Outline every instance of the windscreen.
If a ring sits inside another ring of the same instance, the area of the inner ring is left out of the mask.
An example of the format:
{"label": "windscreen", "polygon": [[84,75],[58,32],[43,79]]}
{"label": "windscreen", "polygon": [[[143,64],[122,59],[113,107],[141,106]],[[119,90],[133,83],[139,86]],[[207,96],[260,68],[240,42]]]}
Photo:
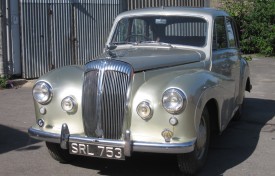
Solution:
{"label": "windscreen", "polygon": [[171,44],[184,45],[194,46],[201,47],[205,46],[206,42],[207,30],[207,22],[202,18],[197,17],[167,16],[147,16],[145,17],[138,17],[124,18],[119,21],[116,28],[114,35],[112,39],[112,44],[116,45],[132,43],[145,43],[162,42]]}

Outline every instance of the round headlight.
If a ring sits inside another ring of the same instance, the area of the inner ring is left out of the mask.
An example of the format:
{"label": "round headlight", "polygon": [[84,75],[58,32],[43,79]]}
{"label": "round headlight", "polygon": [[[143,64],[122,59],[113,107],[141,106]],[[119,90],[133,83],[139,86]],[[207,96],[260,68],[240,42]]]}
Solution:
{"label": "round headlight", "polygon": [[144,102],[139,103],[139,105],[138,105],[136,110],[139,116],[144,120],[148,120],[152,117],[153,113],[153,109],[151,107],[150,103],[146,101],[142,101]]}
{"label": "round headlight", "polygon": [[33,90],[33,96],[36,101],[41,104],[45,104],[49,102],[50,102],[50,101],[52,97],[52,89],[50,85],[48,83],[44,82],[40,81],[42,82],[37,82],[34,87]]}
{"label": "round headlight", "polygon": [[178,114],[182,112],[185,108],[187,103],[187,100],[185,94],[181,90],[174,88],[172,88],[167,90],[163,93],[162,102],[163,106],[166,111],[172,114]]}
{"label": "round headlight", "polygon": [[77,108],[77,104],[75,100],[70,96],[69,96],[67,97],[66,97],[62,100],[61,105],[62,109],[67,112],[75,112]]}

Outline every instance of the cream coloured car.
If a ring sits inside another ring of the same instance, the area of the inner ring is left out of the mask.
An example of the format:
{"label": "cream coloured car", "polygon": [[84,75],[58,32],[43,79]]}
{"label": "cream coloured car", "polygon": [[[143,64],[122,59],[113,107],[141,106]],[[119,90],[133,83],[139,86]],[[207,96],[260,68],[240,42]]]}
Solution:
{"label": "cream coloured car", "polygon": [[232,118],[240,118],[245,91],[251,91],[249,67],[247,62],[241,57],[238,39],[238,35],[234,21],[226,12],[217,9],[205,8],[161,7],[135,10],[122,13],[115,20],[107,42],[105,52],[100,56],[92,60],[83,66],[68,66],[53,70],[40,77],[33,88],[33,94],[35,106],[36,122],[29,130],[30,136],[45,141],[51,155],[55,159],[61,162],[71,161],[75,155],[123,160],[134,152],[170,153],[176,155],[179,167],[183,173],[194,174],[200,170],[205,163],[211,135],[224,130]]}

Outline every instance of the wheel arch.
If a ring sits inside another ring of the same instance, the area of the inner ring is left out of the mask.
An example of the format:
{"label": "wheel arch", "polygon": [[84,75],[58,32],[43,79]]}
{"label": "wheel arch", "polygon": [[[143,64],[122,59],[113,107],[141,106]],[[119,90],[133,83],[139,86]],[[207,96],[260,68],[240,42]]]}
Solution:
{"label": "wheel arch", "polygon": [[209,116],[211,118],[209,118],[211,133],[219,133],[220,130],[219,125],[220,127],[219,122],[218,103],[216,99],[212,98],[213,99],[208,100],[205,106],[208,110]]}

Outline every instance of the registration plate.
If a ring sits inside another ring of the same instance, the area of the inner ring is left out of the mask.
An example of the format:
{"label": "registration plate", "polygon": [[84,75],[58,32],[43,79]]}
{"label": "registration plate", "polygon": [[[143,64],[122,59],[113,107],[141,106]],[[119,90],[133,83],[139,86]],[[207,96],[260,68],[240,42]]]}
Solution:
{"label": "registration plate", "polygon": [[101,145],[91,144],[77,143],[71,142],[73,143],[69,143],[69,148],[70,154],[81,155],[93,157],[107,158],[112,159],[124,160],[125,159],[124,150],[122,147],[118,147]]}

